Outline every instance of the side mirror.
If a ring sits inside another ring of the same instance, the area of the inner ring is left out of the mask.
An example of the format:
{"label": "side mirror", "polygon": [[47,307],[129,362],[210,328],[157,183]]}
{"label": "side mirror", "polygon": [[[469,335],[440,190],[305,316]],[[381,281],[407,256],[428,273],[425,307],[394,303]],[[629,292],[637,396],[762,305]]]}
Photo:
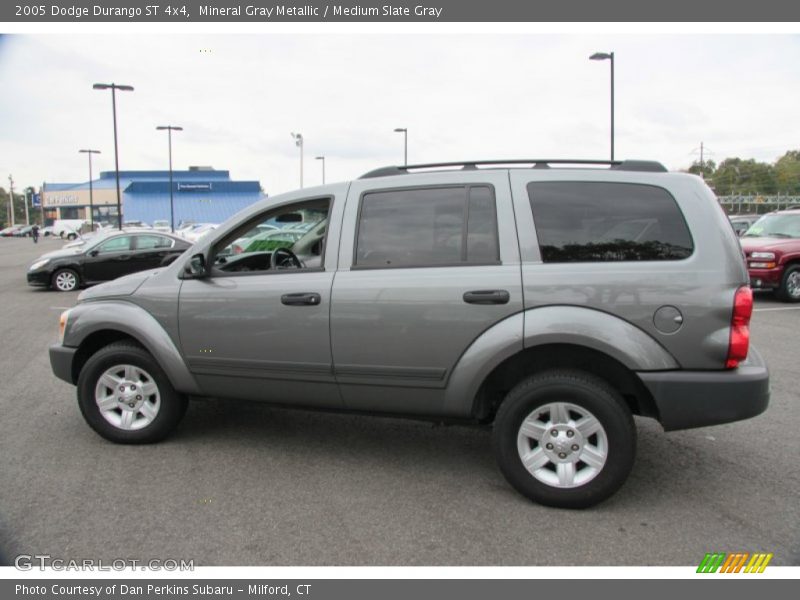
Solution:
{"label": "side mirror", "polygon": [[99,254],[99,250],[95,249],[94,249],[89,252],[89,256],[94,257],[95,257]]}
{"label": "side mirror", "polygon": [[192,278],[197,279],[205,277],[207,273],[206,268],[206,262],[203,254],[196,254],[191,257],[184,270],[184,274],[186,278]]}

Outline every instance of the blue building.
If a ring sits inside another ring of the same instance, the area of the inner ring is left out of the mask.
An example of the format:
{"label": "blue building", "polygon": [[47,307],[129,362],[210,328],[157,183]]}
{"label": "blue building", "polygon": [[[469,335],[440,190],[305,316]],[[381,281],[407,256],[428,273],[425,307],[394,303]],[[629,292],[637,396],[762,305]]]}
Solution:
{"label": "blue building", "polygon": [[[190,167],[188,171],[172,171],[175,226],[186,221],[219,223],[240,210],[265,197],[258,181],[232,181],[228,170],[215,170],[208,167]],[[123,216],[123,221],[140,221],[150,224],[157,220],[170,221],[170,171],[119,171]],[[90,183],[77,184],[45,183],[43,201],[45,223],[51,223],[56,219],[90,219]],[[91,182],[95,222],[116,224],[117,219],[116,180],[116,171],[103,171],[99,178]]]}

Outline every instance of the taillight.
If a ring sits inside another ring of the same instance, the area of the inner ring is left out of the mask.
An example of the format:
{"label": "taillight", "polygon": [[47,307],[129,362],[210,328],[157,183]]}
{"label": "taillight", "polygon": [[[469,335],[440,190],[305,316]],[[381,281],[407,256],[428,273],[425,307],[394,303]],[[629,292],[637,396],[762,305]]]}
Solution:
{"label": "taillight", "polygon": [[749,325],[753,308],[753,297],[752,290],[746,286],[742,286],[735,292],[728,351],[725,367],[730,369],[735,368],[747,357],[749,346]]}

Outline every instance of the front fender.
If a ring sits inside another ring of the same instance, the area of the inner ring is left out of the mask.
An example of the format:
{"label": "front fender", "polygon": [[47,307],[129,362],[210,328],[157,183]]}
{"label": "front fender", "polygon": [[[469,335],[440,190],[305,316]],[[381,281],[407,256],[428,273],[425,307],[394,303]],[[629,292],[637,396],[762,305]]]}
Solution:
{"label": "front fender", "polygon": [[200,394],[196,381],[189,371],[180,352],[168,334],[152,315],[137,305],[122,300],[92,301],[78,305],[71,310],[63,342],[65,346],[78,347],[92,334],[101,331],[116,331],[124,333],[135,339],[149,351],[165,372],[176,390],[186,394]]}

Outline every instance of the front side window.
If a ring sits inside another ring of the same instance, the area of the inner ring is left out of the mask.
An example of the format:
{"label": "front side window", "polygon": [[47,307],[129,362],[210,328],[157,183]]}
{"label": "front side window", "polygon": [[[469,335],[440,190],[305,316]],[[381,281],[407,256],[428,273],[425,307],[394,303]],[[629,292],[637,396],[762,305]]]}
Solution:
{"label": "front side window", "polygon": [[676,260],[687,258],[693,251],[693,242],[680,209],[672,196],[665,189],[650,185],[590,182],[531,182],[527,188],[543,262],[547,263]]}
{"label": "front side window", "polygon": [[358,227],[354,266],[373,268],[413,267],[478,264],[496,264],[499,260],[499,250],[495,200],[492,188],[485,186],[455,186],[370,192],[363,195]]}
{"label": "front side window", "polygon": [[313,200],[307,200],[270,210],[245,223],[214,246],[212,259],[215,272],[220,275],[294,269],[322,268],[324,245],[331,202],[330,197]]}

